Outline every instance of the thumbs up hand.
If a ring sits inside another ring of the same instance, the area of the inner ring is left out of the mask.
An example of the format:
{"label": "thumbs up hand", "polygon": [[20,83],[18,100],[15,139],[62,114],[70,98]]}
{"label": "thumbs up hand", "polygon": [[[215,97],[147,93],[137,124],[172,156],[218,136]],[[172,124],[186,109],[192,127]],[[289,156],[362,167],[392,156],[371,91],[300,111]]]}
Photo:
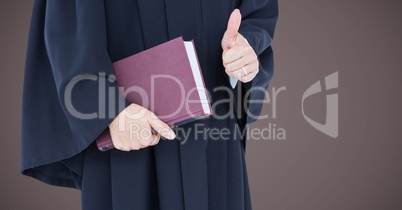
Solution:
{"label": "thumbs up hand", "polygon": [[225,71],[229,76],[237,78],[242,82],[249,82],[255,77],[259,70],[259,64],[258,59],[256,54],[245,38],[238,32],[241,22],[241,15],[239,10],[235,9],[230,16],[227,28],[222,39],[221,44],[223,51],[222,58]]}

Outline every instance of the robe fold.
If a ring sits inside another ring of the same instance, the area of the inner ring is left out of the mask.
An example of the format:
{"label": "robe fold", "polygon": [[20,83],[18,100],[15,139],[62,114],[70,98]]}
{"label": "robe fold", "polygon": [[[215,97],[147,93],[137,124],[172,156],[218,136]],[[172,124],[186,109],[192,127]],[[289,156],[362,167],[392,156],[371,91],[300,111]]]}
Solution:
{"label": "robe fold", "polygon": [[[226,1],[204,0],[35,0],[33,10],[29,35],[23,91],[21,162],[21,173],[52,185],[74,188],[82,190],[82,209],[161,209],[174,210],[187,209],[194,210],[251,209],[251,203],[244,157],[246,137],[244,130],[260,116],[266,90],[273,75],[273,52],[271,46],[278,14],[278,0],[232,0]],[[222,103],[214,106],[214,116],[180,126],[173,141],[161,140],[158,145],[137,151],[123,152],[116,149],[102,153],[96,149],[94,140],[130,102],[119,100],[120,94],[112,72],[112,63],[172,39],[182,35],[184,40],[194,40],[207,90],[212,104],[225,99],[239,101],[231,107],[229,103]],[[226,29],[229,16],[235,8],[240,8],[242,21],[239,31],[247,40],[258,56],[261,70],[251,82],[240,83],[232,90],[222,63],[221,40]],[[230,139],[214,139],[209,134],[213,128],[230,130]],[[217,91],[216,87],[226,87],[231,90],[234,98],[227,91]],[[231,113],[233,117],[218,118],[226,113]],[[250,94],[244,94],[250,89]]]}

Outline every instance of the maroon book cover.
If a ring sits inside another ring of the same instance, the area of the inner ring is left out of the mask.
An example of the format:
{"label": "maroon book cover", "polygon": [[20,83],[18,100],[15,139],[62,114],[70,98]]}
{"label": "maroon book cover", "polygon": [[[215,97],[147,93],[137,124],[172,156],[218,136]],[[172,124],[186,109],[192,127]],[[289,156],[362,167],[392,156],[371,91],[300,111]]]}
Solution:
{"label": "maroon book cover", "polygon": [[[193,42],[183,42],[182,36],[167,42],[113,63],[113,71],[118,85],[123,93],[129,101],[140,105],[155,113],[161,120],[170,125],[177,126],[212,114],[212,110],[205,86],[205,85]],[[108,128],[95,140],[99,150],[104,151],[114,148]]]}

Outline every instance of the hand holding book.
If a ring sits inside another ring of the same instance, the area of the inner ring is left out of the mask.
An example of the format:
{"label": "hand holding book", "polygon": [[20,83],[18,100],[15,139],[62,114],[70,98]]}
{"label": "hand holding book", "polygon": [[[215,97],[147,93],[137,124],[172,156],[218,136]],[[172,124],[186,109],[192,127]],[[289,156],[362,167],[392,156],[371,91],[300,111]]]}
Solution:
{"label": "hand holding book", "polygon": [[[136,150],[150,146],[156,145],[159,141],[161,136],[171,140],[175,138],[175,134],[169,125],[160,120],[154,113],[143,107],[139,105],[135,104],[131,104],[117,116],[114,120],[109,126],[109,128],[113,144],[115,148],[124,151]],[[152,132],[153,129],[156,132]],[[132,132],[134,128],[134,132]]]}
{"label": "hand holding book", "polygon": [[[175,138],[173,132],[168,126],[178,126],[202,118],[212,115],[212,108],[207,93],[193,42],[186,42],[180,37],[113,63],[113,71],[123,96],[136,105],[130,105],[129,109],[125,109],[100,136],[96,139],[97,145],[99,150],[104,151],[115,147],[116,145],[124,150],[138,149],[142,147],[157,144],[160,134],[168,139]],[[133,138],[127,134],[136,135],[135,143],[129,143],[128,139]],[[151,136],[152,128],[157,132]],[[131,112],[136,110],[142,114]],[[109,132],[110,128],[113,129],[112,133]],[[122,129],[127,131],[120,132]],[[126,117],[130,114],[130,118]]]}

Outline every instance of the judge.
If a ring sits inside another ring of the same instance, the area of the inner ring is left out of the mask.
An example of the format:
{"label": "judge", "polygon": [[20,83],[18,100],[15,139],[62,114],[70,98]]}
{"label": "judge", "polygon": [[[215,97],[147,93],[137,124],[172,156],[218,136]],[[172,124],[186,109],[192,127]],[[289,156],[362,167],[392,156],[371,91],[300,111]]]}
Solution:
{"label": "judge", "polygon": [[[257,120],[260,114],[265,93],[273,74],[273,55],[271,45],[278,14],[277,0],[245,0],[233,1],[197,0],[180,1],[164,0],[94,0],[77,1],[35,0],[30,29],[26,62],[23,97],[22,142],[21,173],[52,185],[81,189],[83,210],[135,209],[148,210],[155,209],[178,210],[243,210],[252,208],[245,162],[245,132],[249,124]],[[127,102],[122,108],[109,101],[116,102],[119,94],[115,82],[104,82],[104,89],[99,89],[99,80],[112,78],[112,63],[129,56],[180,36],[185,40],[194,40],[204,79],[214,110],[213,116],[183,125],[179,128],[187,133],[184,144],[181,140],[184,134],[175,132],[146,108]],[[106,128],[110,129],[115,148],[104,153],[98,150],[94,141]],[[139,125],[142,130],[154,129],[161,132],[142,138],[131,137],[127,130],[122,132],[119,127],[131,124]],[[229,139],[217,139],[196,131],[200,127],[208,129],[229,130]],[[66,90],[71,81],[84,74],[92,79],[82,80],[71,89]],[[70,111],[72,106],[78,113],[92,113],[90,118],[80,118]],[[139,111],[145,113],[142,118],[133,119],[126,116]],[[226,98],[241,103],[218,103]],[[228,91],[215,91],[219,87],[227,87]],[[116,94],[106,94],[111,89],[116,89]],[[119,123],[121,118],[127,118],[124,124]],[[109,110],[107,115],[98,111]]]}

